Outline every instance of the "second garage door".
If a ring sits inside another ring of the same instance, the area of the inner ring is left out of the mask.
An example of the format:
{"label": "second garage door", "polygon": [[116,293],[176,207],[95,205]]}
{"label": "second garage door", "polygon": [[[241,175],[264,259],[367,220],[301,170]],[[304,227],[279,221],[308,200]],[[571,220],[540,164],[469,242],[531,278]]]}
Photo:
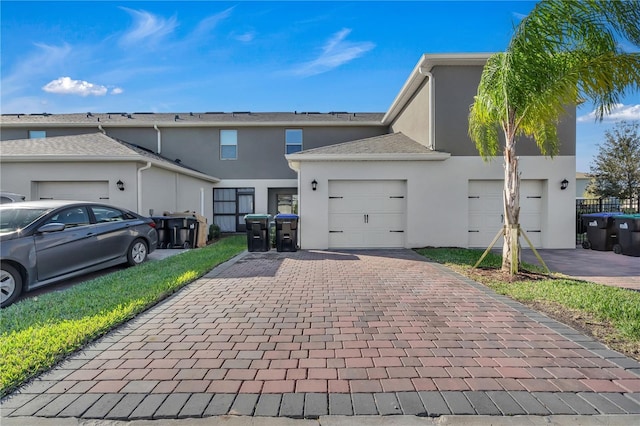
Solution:
{"label": "second garage door", "polygon": [[405,240],[406,192],[406,185],[404,181],[386,180],[382,181],[361,180],[329,181],[329,248],[393,248],[404,247]]}
{"label": "second garage door", "polygon": [[[469,185],[468,207],[469,211],[469,247],[487,248],[496,234],[504,225],[503,202],[503,181],[491,180],[470,180]],[[521,227],[536,248],[541,247],[542,243],[542,213],[544,200],[543,195],[543,181],[537,180],[522,180],[520,188],[520,219]],[[495,247],[501,247],[503,242],[500,238]],[[523,247],[528,246],[524,238],[521,242]]]}

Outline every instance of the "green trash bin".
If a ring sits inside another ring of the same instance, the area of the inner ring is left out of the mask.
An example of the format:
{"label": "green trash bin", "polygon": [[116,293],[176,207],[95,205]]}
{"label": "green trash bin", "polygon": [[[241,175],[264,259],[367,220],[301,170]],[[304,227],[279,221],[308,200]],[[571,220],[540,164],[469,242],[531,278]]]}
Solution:
{"label": "green trash bin", "polygon": [[613,251],[618,254],[622,254],[636,257],[640,257],[640,214],[630,214],[628,215],[618,215],[614,217],[614,227],[617,233],[617,243],[613,246]]}
{"label": "green trash bin", "polygon": [[269,224],[271,216],[267,214],[249,214],[244,217],[246,226],[247,242],[247,248],[249,252],[265,252],[270,250]]}

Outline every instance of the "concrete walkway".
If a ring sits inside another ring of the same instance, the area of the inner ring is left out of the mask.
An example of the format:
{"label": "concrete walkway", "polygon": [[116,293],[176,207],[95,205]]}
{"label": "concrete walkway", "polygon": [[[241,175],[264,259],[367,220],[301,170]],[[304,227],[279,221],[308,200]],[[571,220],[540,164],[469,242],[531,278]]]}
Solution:
{"label": "concrete walkway", "polygon": [[569,328],[423,258],[410,250],[345,252],[247,253],[220,267],[167,300],[93,344],[1,402],[3,422],[35,417],[115,420],[174,419],[230,415],[322,419],[337,416],[395,415],[416,416],[480,415],[499,416],[564,416],[587,415],[594,422],[602,415],[624,415],[627,421],[640,415],[640,364]]}

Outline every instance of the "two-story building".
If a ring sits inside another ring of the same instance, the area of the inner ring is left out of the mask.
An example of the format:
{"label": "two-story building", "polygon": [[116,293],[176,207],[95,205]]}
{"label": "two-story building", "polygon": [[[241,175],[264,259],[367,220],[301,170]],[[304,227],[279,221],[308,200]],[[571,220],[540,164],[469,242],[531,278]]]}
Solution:
{"label": "two-story building", "polygon": [[[26,194],[28,199],[93,197],[143,213],[192,210],[199,212],[227,232],[243,231],[245,213],[299,212],[300,216],[299,244],[306,249],[442,246],[486,247],[502,225],[502,157],[484,163],[467,134],[468,114],[488,54],[445,54],[423,56],[386,113],[308,112],[274,113],[238,112],[158,113],[7,114],[2,116],[2,189]],[[521,223],[536,246],[548,248],[574,248],[573,224],[575,216],[573,192],[561,190],[560,182],[565,179],[575,185],[575,111],[571,110],[560,126],[561,152],[553,160],[540,155],[533,141],[518,141],[522,174]]]}

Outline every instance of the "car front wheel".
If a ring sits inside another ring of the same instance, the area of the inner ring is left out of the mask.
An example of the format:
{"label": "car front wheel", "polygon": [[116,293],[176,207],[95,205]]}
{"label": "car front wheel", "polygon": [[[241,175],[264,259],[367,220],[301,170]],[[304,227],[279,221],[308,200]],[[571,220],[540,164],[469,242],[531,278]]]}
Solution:
{"label": "car front wheel", "polygon": [[19,272],[13,266],[6,264],[2,264],[0,270],[0,307],[4,308],[14,302],[15,300],[20,294],[22,290],[22,278]]}
{"label": "car front wheel", "polygon": [[127,260],[129,265],[133,266],[138,265],[142,263],[146,260],[148,254],[148,250],[147,245],[145,241],[141,239],[136,239],[130,246],[127,253]]}

